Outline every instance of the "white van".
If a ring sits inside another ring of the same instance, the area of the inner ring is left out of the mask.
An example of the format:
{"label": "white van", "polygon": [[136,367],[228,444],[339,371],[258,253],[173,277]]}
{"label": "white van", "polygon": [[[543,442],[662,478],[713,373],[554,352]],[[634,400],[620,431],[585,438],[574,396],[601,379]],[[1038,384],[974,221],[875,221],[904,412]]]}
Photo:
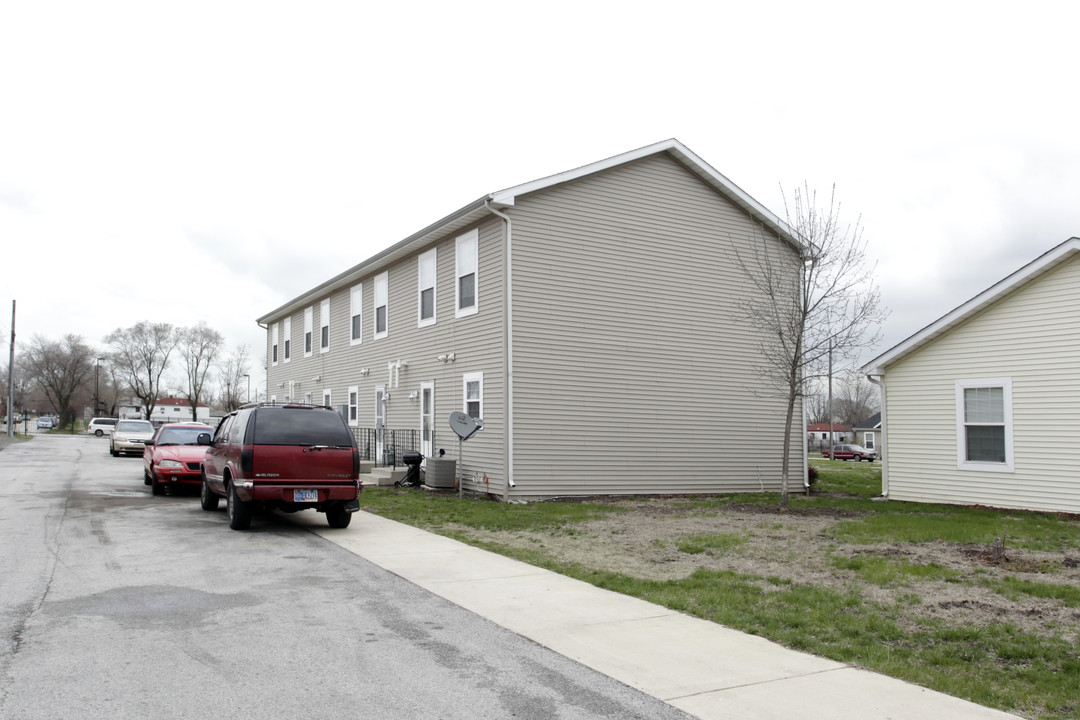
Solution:
{"label": "white van", "polygon": [[91,433],[98,437],[105,435],[111,435],[118,420],[115,418],[93,418],[87,426],[87,433]]}

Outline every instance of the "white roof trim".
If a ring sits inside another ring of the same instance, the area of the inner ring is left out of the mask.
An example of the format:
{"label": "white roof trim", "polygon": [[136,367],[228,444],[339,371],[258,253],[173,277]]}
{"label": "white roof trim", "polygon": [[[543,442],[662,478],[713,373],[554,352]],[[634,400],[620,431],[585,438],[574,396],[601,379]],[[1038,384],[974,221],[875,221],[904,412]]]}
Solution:
{"label": "white roof trim", "polygon": [[885,368],[920,348],[1000,299],[1064,262],[1080,251],[1080,237],[1073,237],[1053,248],[952,311],[895,346],[862,367],[862,371],[869,375],[884,375]]}
{"label": "white roof trim", "polygon": [[491,215],[485,201],[489,200],[497,206],[513,206],[517,196],[543,189],[661,152],[667,152],[708,184],[801,252],[805,247],[785,223],[724,176],[674,138],[663,141],[564,172],[505,189],[482,197],[405,239],[304,293],[256,320],[261,326],[283,317],[338,289],[376,272],[422,247],[439,237],[462,229]]}
{"label": "white roof trim", "polygon": [[668,152],[694,172],[715,189],[762,222],[774,232],[800,249],[803,247],[787,224],[677,140],[672,138],[570,170],[492,193],[489,197],[497,205],[512,206],[518,196],[544,189],[662,152]]}

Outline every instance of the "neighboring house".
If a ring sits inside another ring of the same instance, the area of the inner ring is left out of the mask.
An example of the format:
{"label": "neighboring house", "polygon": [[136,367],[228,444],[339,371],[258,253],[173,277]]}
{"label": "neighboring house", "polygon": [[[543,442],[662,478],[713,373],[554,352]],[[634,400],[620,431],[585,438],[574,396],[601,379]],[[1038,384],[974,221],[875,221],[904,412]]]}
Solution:
{"label": "neighboring house", "polygon": [[879,450],[878,443],[881,433],[881,413],[879,412],[860,422],[852,428],[853,438],[853,442],[862,446],[867,449]]}
{"label": "neighboring house", "polygon": [[899,500],[1080,513],[1080,445],[1075,441],[1080,434],[1080,238],[1074,237],[1049,251],[867,364],[862,370],[881,385],[885,462],[883,473],[883,495]]}
{"label": "neighboring house", "polygon": [[[149,419],[155,424],[159,424],[192,421],[192,410],[191,403],[185,398],[167,397],[158,399]],[[210,422],[210,407],[202,403],[198,403],[196,421],[206,423]]]}
{"label": "neighboring house", "polygon": [[116,411],[116,416],[120,419],[144,419],[145,417],[142,406],[138,402],[133,399],[128,399],[119,402]]}
{"label": "neighboring house", "polygon": [[[270,401],[311,401],[340,409],[355,430],[362,453],[377,460],[415,447],[427,458],[445,449],[447,459],[458,457],[458,440],[447,422],[452,411],[483,418],[484,428],[464,444],[463,488],[512,499],[603,494],[725,492],[780,488],[785,403],[765,392],[757,371],[761,337],[738,306],[755,292],[738,264],[765,244],[779,272],[800,273],[802,249],[779,219],[678,142],[670,140],[485,196],[257,319],[267,330],[267,387]],[[805,448],[797,439],[802,407],[797,406],[790,455],[794,489],[803,475]],[[757,440],[748,453],[747,428]]]}
{"label": "neighboring house", "polygon": [[807,443],[809,448],[819,451],[826,449],[837,443],[851,443],[852,431],[851,426],[838,423],[833,423],[831,427],[832,437],[830,441],[830,423],[815,423],[807,426]]}

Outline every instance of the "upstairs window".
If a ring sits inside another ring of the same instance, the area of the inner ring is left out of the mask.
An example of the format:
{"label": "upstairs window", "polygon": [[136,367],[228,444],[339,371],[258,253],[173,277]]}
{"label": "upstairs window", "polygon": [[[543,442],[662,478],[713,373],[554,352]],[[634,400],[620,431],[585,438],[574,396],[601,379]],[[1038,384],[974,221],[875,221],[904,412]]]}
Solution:
{"label": "upstairs window", "polygon": [[289,363],[291,356],[291,316],[283,321],[283,363]]}
{"label": "upstairs window", "polygon": [[374,339],[386,338],[388,335],[388,275],[386,271],[374,277]]}
{"label": "upstairs window", "polygon": [[307,307],[304,312],[304,357],[311,357],[313,350],[312,343],[313,339],[312,335],[313,331],[313,307]]}
{"label": "upstairs window", "polygon": [[362,343],[362,296],[363,288],[362,283],[352,287],[350,293],[350,345],[358,345]]}
{"label": "upstairs window", "polygon": [[276,322],[271,328],[271,355],[272,365],[276,366],[278,362],[279,328],[280,324]]}
{"label": "upstairs window", "polygon": [[436,273],[437,261],[436,250],[433,249],[419,256],[418,261],[418,328],[434,324],[436,320],[435,313],[436,289]]}
{"label": "upstairs window", "polygon": [[474,314],[478,311],[478,231],[474,229],[456,239],[455,254],[456,298],[456,318]]}
{"label": "upstairs window", "polygon": [[330,298],[322,300],[320,307],[320,353],[328,352],[330,348],[329,332],[330,316]]}
{"label": "upstairs window", "polygon": [[1011,378],[995,379],[961,380],[956,382],[958,468],[965,470],[979,470],[999,472],[1013,472],[1013,432]]}

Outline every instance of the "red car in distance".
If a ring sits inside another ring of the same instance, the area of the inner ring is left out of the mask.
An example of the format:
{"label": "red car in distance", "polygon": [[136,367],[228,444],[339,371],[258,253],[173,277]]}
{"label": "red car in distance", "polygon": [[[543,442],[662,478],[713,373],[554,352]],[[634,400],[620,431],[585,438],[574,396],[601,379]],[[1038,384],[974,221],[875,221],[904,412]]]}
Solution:
{"label": "red car in distance", "polygon": [[177,488],[186,486],[194,489],[201,485],[202,462],[206,452],[206,447],[198,445],[197,439],[200,433],[212,432],[212,426],[193,422],[168,424],[158,427],[150,441],[146,441],[143,457],[144,467],[144,484],[151,486],[152,494],[156,496],[164,494],[167,488]]}

